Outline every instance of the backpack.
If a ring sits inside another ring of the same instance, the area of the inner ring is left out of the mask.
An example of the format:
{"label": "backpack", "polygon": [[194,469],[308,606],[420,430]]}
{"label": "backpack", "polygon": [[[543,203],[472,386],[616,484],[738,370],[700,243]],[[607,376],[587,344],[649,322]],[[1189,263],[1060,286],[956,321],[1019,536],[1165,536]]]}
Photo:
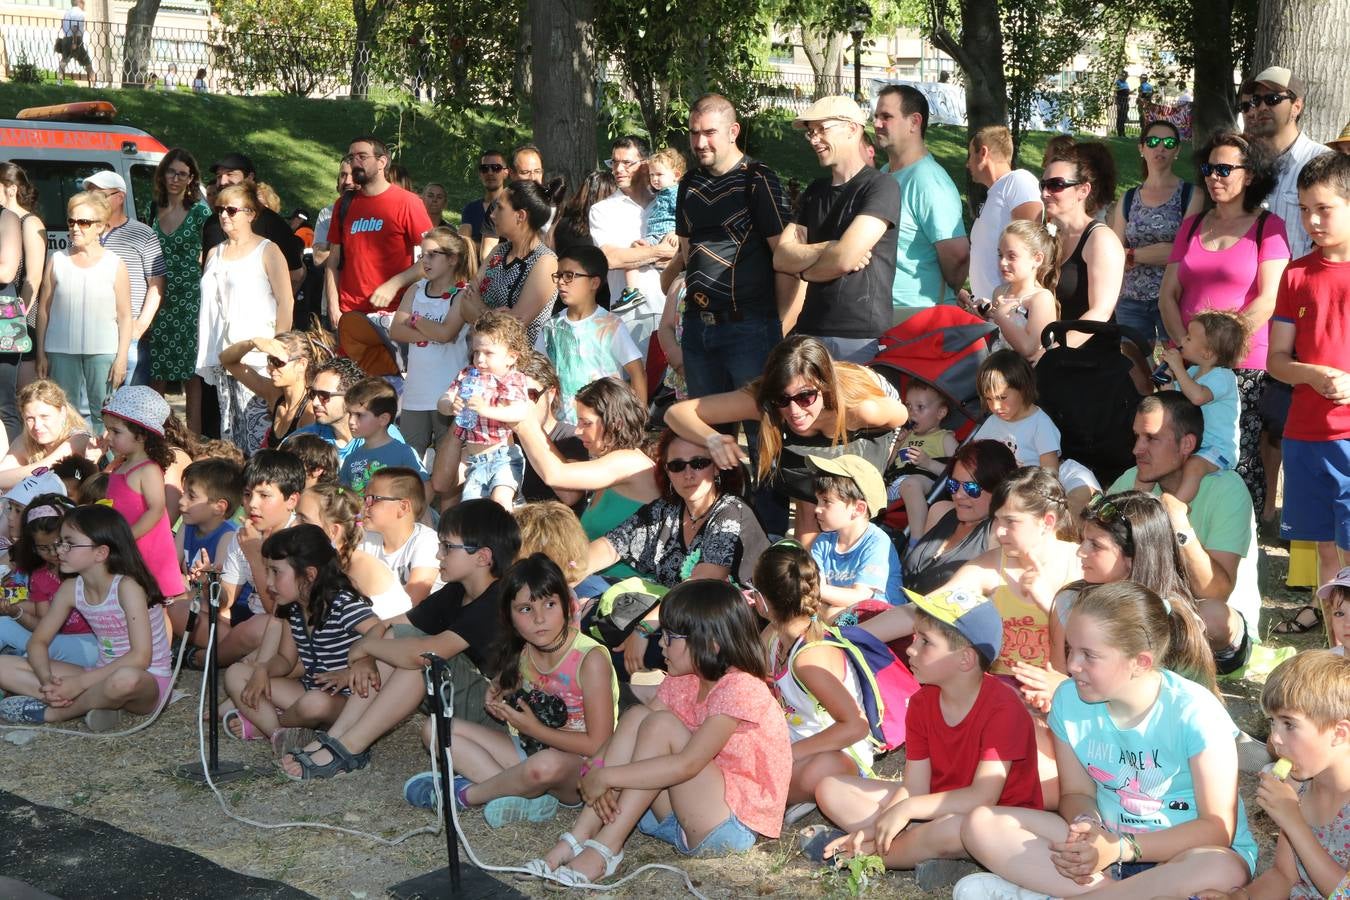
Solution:
{"label": "backpack", "polygon": [[[900,747],[905,741],[905,721],[909,700],[919,690],[920,685],[887,644],[859,626],[827,626],[823,640],[805,643],[803,650],[822,644],[838,647],[844,651],[848,664],[856,676],[859,687],[859,700],[870,727],[869,741],[880,754]],[[815,697],[793,672],[793,678],[801,689],[815,701]]]}
{"label": "backpack", "polygon": [[[1123,211],[1123,221],[1129,223],[1131,211],[1138,196],[1139,186],[1127,190],[1122,201]],[[1191,197],[1195,186],[1189,182],[1182,182],[1181,208],[1184,216],[1185,210],[1189,208]]]}

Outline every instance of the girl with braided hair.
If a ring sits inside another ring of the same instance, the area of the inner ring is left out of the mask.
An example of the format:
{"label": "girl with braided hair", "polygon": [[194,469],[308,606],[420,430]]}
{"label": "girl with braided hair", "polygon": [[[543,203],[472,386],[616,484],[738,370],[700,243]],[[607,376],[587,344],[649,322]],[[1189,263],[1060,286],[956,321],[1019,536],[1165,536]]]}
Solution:
{"label": "girl with braided hair", "polygon": [[361,496],[349,487],[333,482],[320,482],[304,490],[296,507],[297,522],[319,526],[329,537],[338,555],[338,565],[361,593],[368,597],[375,612],[383,620],[405,613],[412,605],[411,599],[397,577],[387,564],[360,548],[365,536],[360,520],[363,504]]}

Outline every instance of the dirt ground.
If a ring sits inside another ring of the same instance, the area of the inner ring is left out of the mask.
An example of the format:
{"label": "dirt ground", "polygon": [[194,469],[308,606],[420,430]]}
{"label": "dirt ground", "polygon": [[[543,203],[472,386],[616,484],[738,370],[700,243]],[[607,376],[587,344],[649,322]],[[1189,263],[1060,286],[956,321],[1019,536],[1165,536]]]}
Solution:
{"label": "dirt ground", "polygon": [[[276,879],[322,898],[379,898],[394,884],[445,864],[445,843],[441,834],[420,834],[392,847],[363,838],[309,828],[263,829],[227,818],[209,789],[172,778],[172,768],[197,759],[197,699],[201,674],[185,672],[178,683],[190,696],[170,706],[156,724],[128,738],[105,740],[45,734],[22,748],[0,740],[0,785],[31,800],[105,821],[150,839],[189,849],[242,873]],[[420,721],[406,724],[377,745],[368,770],[328,781],[293,784],[278,773],[266,742],[242,743],[222,735],[221,757],[256,767],[255,778],[222,786],[223,797],[236,814],[265,824],[292,821],[327,823],[393,837],[432,823],[431,815],[409,807],[401,800],[401,785],[410,774],[429,767],[417,737]],[[721,860],[682,862],[702,894],[715,898],[765,896],[820,897],[840,895],[838,885],[816,877],[819,870],[803,860],[792,832],[779,841],[763,841],[747,855]],[[489,830],[478,812],[465,813],[461,821],[473,850],[489,865],[517,864],[547,851],[575,814],[564,810],[557,822]],[[1263,546],[1261,573],[1267,611],[1263,631],[1284,610],[1306,604],[1311,596],[1284,588],[1288,553],[1278,545]],[[1223,686],[1228,706],[1239,726],[1263,738],[1266,730],[1259,708],[1260,684],[1244,681]],[[677,877],[667,872],[648,872],[621,888],[614,896],[652,898],[679,897],[685,892]],[[1244,776],[1241,789],[1262,850],[1261,868],[1268,866],[1273,844],[1273,823],[1254,805],[1254,779]],[[635,834],[622,871],[631,872],[646,862],[682,864],[661,845]],[[890,873],[868,889],[869,897],[908,898],[925,897],[909,874]],[[512,882],[531,897],[549,894],[538,882]],[[880,763],[881,773],[893,776],[902,766],[898,753]],[[1295,639],[1300,647],[1319,645],[1317,632]],[[800,825],[823,821],[815,814]]]}

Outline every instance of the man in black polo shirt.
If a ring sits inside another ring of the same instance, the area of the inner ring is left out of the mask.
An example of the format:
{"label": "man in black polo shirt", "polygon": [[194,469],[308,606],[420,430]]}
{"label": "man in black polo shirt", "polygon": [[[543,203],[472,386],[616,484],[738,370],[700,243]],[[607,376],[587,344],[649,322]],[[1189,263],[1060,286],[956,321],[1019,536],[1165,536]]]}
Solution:
{"label": "man in black polo shirt", "polygon": [[896,229],[900,199],[897,181],[869,165],[861,149],[867,118],[851,97],[833,96],[819,99],[794,122],[805,134],[820,163],[831,173],[811,183],[801,197],[801,222],[785,230],[774,256],[775,267],[807,282],[806,298],[794,331],[820,338],[834,359],[864,364],[876,356],[879,336],[892,326],[891,291],[896,265]]}
{"label": "man in black polo shirt", "polygon": [[742,153],[736,146],[739,125],[734,107],[723,97],[712,93],[697,100],[690,112],[690,147],[699,164],[682,179],[677,192],[676,229],[685,263],[686,296],[681,347],[689,396],[700,397],[733,390],[760,376],[768,354],[782,338],[782,317],[790,316],[796,289],[795,279],[777,277],[773,269],[773,253],[791,215],[779,179],[770,168]]}

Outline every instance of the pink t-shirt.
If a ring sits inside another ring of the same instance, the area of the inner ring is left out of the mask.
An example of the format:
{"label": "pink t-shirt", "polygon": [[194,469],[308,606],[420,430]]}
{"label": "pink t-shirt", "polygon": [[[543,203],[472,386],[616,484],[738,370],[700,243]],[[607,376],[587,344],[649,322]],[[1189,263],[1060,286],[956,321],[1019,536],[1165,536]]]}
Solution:
{"label": "pink t-shirt", "polygon": [[700,677],[693,674],[665,678],[659,689],[657,699],[668,707],[690,731],[695,731],[712,715],[725,715],[740,720],[738,727],[714,760],[721,771],[725,782],[725,802],[741,823],[765,837],[776,838],[780,835],[792,769],[792,754],[786,719],[766,682],[737,669],[732,669],[715,684],[704,701],[698,699]]}
{"label": "pink t-shirt", "polygon": [[[54,597],[61,584],[61,577],[46,566],[29,575],[29,584],[30,598],[38,603],[49,603]],[[90,634],[92,630],[78,610],[72,609],[67,619],[61,627],[59,634]]]}
{"label": "pink t-shirt", "polygon": [[[1187,325],[1196,314],[1207,309],[1241,312],[1258,294],[1258,266],[1267,260],[1290,259],[1290,253],[1283,219],[1273,214],[1267,214],[1262,231],[1260,246],[1256,242],[1257,222],[1230,248],[1220,251],[1207,250],[1201,243],[1203,223],[1187,241],[1186,236],[1191,233],[1194,217],[1187,217],[1180,224],[1168,263],[1177,263],[1177,275],[1182,292],[1179,307],[1183,325]],[[1267,357],[1269,328],[1268,322],[1251,335],[1249,354],[1234,368],[1265,370]]]}

